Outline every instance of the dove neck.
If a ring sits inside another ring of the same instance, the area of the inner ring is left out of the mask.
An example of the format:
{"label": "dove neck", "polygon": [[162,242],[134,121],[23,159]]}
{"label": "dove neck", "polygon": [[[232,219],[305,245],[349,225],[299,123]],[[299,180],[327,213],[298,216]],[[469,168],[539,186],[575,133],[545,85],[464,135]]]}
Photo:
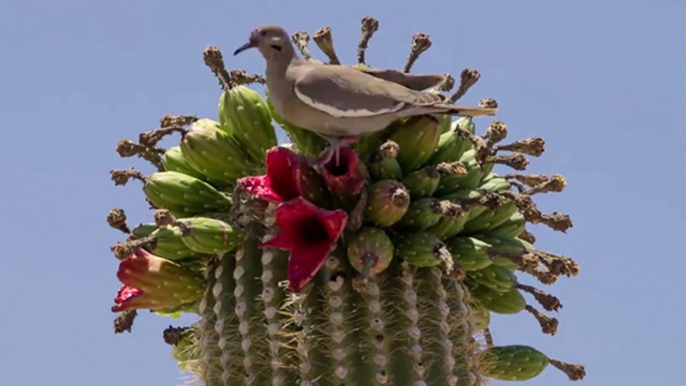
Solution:
{"label": "dove neck", "polygon": [[284,79],[287,71],[292,62],[297,61],[297,58],[294,54],[293,56],[287,57],[278,58],[277,60],[271,60],[267,61],[266,72],[267,79],[275,80],[276,79]]}

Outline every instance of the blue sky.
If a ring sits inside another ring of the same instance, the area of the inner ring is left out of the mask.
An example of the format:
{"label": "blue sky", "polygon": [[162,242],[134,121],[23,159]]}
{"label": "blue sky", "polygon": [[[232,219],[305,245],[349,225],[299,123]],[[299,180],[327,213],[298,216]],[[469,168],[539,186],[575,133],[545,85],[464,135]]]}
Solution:
{"label": "blue sky", "polygon": [[[380,20],[381,28],[370,44],[367,59],[374,67],[402,67],[413,33],[429,33],[434,45],[416,64],[414,72],[458,74],[463,68],[478,68],[483,78],[461,102],[473,104],[484,97],[493,97],[501,104],[498,118],[508,124],[510,138],[545,137],[547,153],[531,162],[530,173],[566,175],[568,189],[538,198],[544,212],[560,211],[571,214],[575,226],[565,235],[536,227],[539,248],[572,256],[581,264],[581,274],[546,289],[562,298],[559,333],[553,337],[541,334],[535,322],[526,314],[495,318],[493,330],[497,344],[528,343],[559,359],[587,365],[585,386],[675,384],[683,380],[681,368],[686,340],[683,305],[685,260],[681,242],[686,238],[684,191],[686,78],[683,73],[686,50],[683,31],[686,3],[674,0],[630,1],[523,2],[297,1],[64,1],[4,0],[0,17],[0,100],[2,187],[0,194],[0,289],[3,384],[18,386],[57,385],[177,385],[181,375],[161,338],[161,330],[175,321],[142,313],[132,334],[113,335],[110,307],[118,285],[115,275],[117,265],[108,248],[122,237],[106,225],[105,215],[111,207],[124,207],[132,225],[150,220],[139,185],[113,187],[108,170],[133,166],[150,171],[141,161],[119,158],[113,150],[121,137],[136,139],[139,132],[153,129],[164,113],[190,113],[215,119],[219,88],[202,61],[202,51],[209,43],[223,49],[228,67],[261,73],[265,66],[256,51],[234,58],[229,55],[256,26],[269,23],[282,24],[291,32],[331,26],[339,58],[353,64],[361,17],[371,15]],[[568,384],[566,377],[551,367],[529,386]]]}

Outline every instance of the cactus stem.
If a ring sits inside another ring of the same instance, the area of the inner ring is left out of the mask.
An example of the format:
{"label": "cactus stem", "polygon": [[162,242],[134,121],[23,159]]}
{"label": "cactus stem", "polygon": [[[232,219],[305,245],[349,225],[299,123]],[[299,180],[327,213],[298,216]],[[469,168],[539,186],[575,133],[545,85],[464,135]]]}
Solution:
{"label": "cactus stem", "polygon": [[482,384],[476,379],[474,379],[479,364],[475,359],[480,344],[472,337],[475,332],[472,311],[469,306],[470,302],[469,293],[461,282],[449,279],[445,287],[450,292],[447,301],[451,310],[449,320],[451,328],[450,331],[450,339],[453,343],[453,356],[457,359],[455,371],[457,375],[457,386],[473,386]]}
{"label": "cactus stem", "polygon": [[350,385],[355,384],[355,354],[349,350],[354,346],[351,341],[353,337],[350,319],[345,317],[351,313],[350,304],[351,288],[350,273],[343,264],[337,253],[332,253],[324,265],[325,295],[324,312],[328,318],[324,332],[330,339],[328,343],[330,346],[327,350],[333,360],[333,373],[326,376],[333,378],[335,384]]}
{"label": "cactus stem", "polygon": [[492,120],[487,128],[485,133],[483,137],[488,140],[487,145],[490,149],[496,144],[506,138],[507,134],[507,125],[501,121],[497,120]]}
{"label": "cactus stem", "polygon": [[311,333],[312,326],[316,325],[316,321],[317,315],[311,315],[308,311],[318,303],[313,281],[307,285],[298,293],[289,293],[284,307],[290,311],[289,323],[293,326],[283,326],[294,330],[292,338],[295,344],[295,350],[298,357],[300,386],[315,386],[315,379],[317,372],[315,368],[316,364],[317,356],[320,352],[317,348],[319,347],[319,342],[315,341]]}
{"label": "cactus stem", "polygon": [[[402,325],[398,331],[408,339],[408,344],[403,348],[398,348],[397,352],[397,356],[394,361],[394,369],[393,373],[400,379],[412,379],[413,385],[426,385],[424,378],[425,374],[424,351],[421,343],[422,333],[418,325],[420,314],[417,306],[418,296],[414,279],[414,274],[407,262],[401,263],[401,270],[399,279],[402,287],[401,299],[402,315]],[[410,363],[407,363],[407,359],[410,359]]]}
{"label": "cactus stem", "polygon": [[195,122],[201,118],[195,115],[177,115],[165,114],[160,120],[160,127],[165,128],[175,126],[182,127],[187,126]]}
{"label": "cactus stem", "polygon": [[159,148],[150,147],[125,139],[120,139],[116,148],[116,152],[123,158],[137,156],[149,162],[160,171],[164,170],[162,164],[161,155],[164,154],[164,150]]}
{"label": "cactus stem", "polygon": [[[284,345],[280,338],[280,332],[283,327],[283,322],[278,308],[285,296],[283,288],[279,287],[277,283],[286,276],[279,274],[286,272],[287,257],[285,252],[277,249],[265,248],[262,252],[261,258],[262,270],[261,280],[263,289],[260,296],[264,308],[263,312],[265,316],[267,325],[267,335],[270,359],[271,375],[270,385],[275,386],[282,386],[287,384],[286,373],[283,369],[285,365],[283,358],[282,349]],[[263,242],[268,240],[275,235],[273,233],[264,235]]]}
{"label": "cactus stem", "polygon": [[[223,271],[217,259],[212,259],[209,263],[205,273],[205,279],[207,284],[205,293],[199,305],[199,312],[202,317],[200,318],[197,331],[200,351],[199,365],[201,378],[207,386],[220,386],[224,384],[221,380],[222,367],[218,358],[222,355],[221,349],[216,343],[220,336],[215,328],[218,319],[214,309],[217,304],[214,293],[216,289],[221,291],[222,287],[217,285],[217,276],[221,276]],[[229,342],[223,341],[224,346]],[[219,306],[221,309],[221,302]]]}
{"label": "cactus stem", "polygon": [[[210,381],[221,381],[216,385],[225,384],[241,379],[241,375],[245,375],[239,370],[242,366],[235,363],[237,358],[242,358],[242,340],[236,330],[241,333],[250,326],[244,326],[245,318],[244,313],[247,307],[240,307],[235,294],[238,286],[234,277],[237,269],[237,255],[244,252],[242,246],[233,253],[223,254],[220,258],[219,265],[214,272],[215,282],[211,289],[214,302],[212,309],[214,313],[214,332],[218,335],[218,339],[213,340],[215,344],[215,358],[219,359],[218,379],[211,378]],[[246,367],[251,367],[249,361],[244,360],[242,364]],[[246,379],[244,383],[250,385],[250,381]],[[242,320],[238,317],[238,313],[242,315]]]}
{"label": "cactus stem", "polygon": [[218,47],[208,46],[203,53],[204,62],[212,71],[219,82],[219,84],[224,91],[228,91],[235,86],[230,75],[226,69],[221,52]]}
{"label": "cactus stem", "polygon": [[458,89],[450,98],[453,103],[457,102],[461,97],[465,95],[470,88],[475,84],[476,84],[480,77],[480,73],[476,70],[472,69],[466,69],[462,71],[460,78],[460,85]]}
{"label": "cactus stem", "polygon": [[261,259],[257,257],[262,255],[255,238],[248,238],[244,243],[242,248],[236,249],[235,260],[235,267],[232,274],[235,282],[233,293],[235,304],[234,312],[238,322],[239,341],[242,354],[244,385],[260,385],[264,383],[262,378],[263,374],[257,371],[260,367],[256,353],[267,351],[263,346],[266,342],[262,325],[252,322],[257,314],[256,306],[260,303],[254,300],[260,296],[258,277],[260,277]]}
{"label": "cactus stem", "polygon": [[266,84],[266,80],[263,76],[255,74],[249,74],[243,70],[240,69],[231,71],[230,75],[233,82],[237,85],[263,84],[262,85]]}
{"label": "cactus stem", "polygon": [[137,315],[137,310],[129,310],[121,312],[114,320],[114,330],[115,334],[119,334],[126,331],[130,333],[134,323],[134,321]]}
{"label": "cactus stem", "polygon": [[141,172],[134,169],[134,168],[130,168],[126,170],[110,170],[111,178],[115,182],[115,186],[122,186],[127,184],[130,178],[136,179],[146,184],[147,179]]}
{"label": "cactus stem", "polygon": [[409,73],[412,67],[421,54],[428,50],[432,44],[429,35],[422,33],[417,33],[413,36],[411,50],[409,54],[404,68],[404,72]]}
{"label": "cactus stem", "polygon": [[584,366],[579,364],[571,364],[560,361],[552,358],[548,358],[548,362],[555,367],[567,375],[570,380],[573,381],[582,380],[586,374]]}
{"label": "cactus stem", "polygon": [[310,38],[309,34],[305,31],[300,30],[293,34],[291,38],[293,42],[300,51],[303,56],[306,60],[312,60],[311,55],[309,51],[308,45]]}
{"label": "cactus stem", "polygon": [[128,235],[131,232],[129,228],[126,223],[127,219],[124,209],[114,208],[109,211],[107,217],[107,221],[110,226],[111,227],[120,231]]}
{"label": "cactus stem", "polygon": [[170,135],[176,132],[181,133],[182,138],[186,134],[187,130],[184,126],[172,126],[162,127],[157,129],[142,133],[139,136],[139,142],[145,146],[154,146],[167,135]]}
{"label": "cactus stem", "polygon": [[358,44],[357,56],[359,64],[365,64],[365,56],[369,41],[372,37],[379,27],[379,21],[369,16],[365,16],[361,21],[361,30],[362,34]]}
{"label": "cactus stem", "polygon": [[457,379],[454,373],[455,371],[456,360],[454,354],[454,344],[450,336],[451,328],[456,327],[451,325],[449,319],[451,312],[455,312],[448,303],[448,294],[443,284],[443,272],[438,267],[431,267],[429,270],[427,283],[430,291],[434,292],[433,296],[429,295],[426,299],[431,299],[430,309],[432,322],[431,329],[435,335],[432,344],[436,347],[433,351],[435,356],[439,359],[434,366],[439,367],[433,369],[430,373],[428,381],[430,385],[437,384],[456,385]]}
{"label": "cactus stem", "polygon": [[371,277],[366,280],[365,291],[361,294],[365,306],[363,310],[365,314],[361,320],[368,321],[368,325],[361,326],[363,331],[367,332],[367,341],[371,347],[366,348],[371,350],[369,361],[370,371],[373,375],[374,384],[380,386],[388,385],[390,371],[389,364],[390,360],[389,339],[386,330],[389,321],[387,320],[385,310],[387,309],[384,304],[379,284],[377,277]]}
{"label": "cactus stem", "polygon": [[542,305],[545,310],[558,312],[557,311],[562,308],[562,305],[557,297],[546,293],[534,287],[517,283],[517,288],[530,294]]}
{"label": "cactus stem", "polygon": [[558,323],[558,319],[549,317],[545,315],[541,312],[536,309],[532,306],[526,304],[525,309],[534,316],[539,323],[541,327],[543,333],[551,335],[555,335],[557,333]]}
{"label": "cactus stem", "polygon": [[340,61],[337,56],[334,48],[333,43],[332,35],[330,27],[324,27],[315,32],[313,38],[315,42],[319,48],[329,59],[329,64],[340,64]]}
{"label": "cactus stem", "polygon": [[538,137],[534,137],[526,139],[519,140],[509,144],[495,146],[493,150],[499,151],[503,150],[517,152],[532,156],[537,157],[541,156],[545,150],[545,139]]}

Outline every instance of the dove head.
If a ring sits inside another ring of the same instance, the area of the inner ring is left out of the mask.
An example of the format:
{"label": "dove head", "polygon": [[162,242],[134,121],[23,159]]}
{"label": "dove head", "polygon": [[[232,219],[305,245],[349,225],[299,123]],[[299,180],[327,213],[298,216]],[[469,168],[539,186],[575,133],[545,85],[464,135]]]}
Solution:
{"label": "dove head", "polygon": [[294,53],[293,47],[288,34],[282,27],[274,25],[269,25],[257,28],[251,32],[248,42],[237,49],[234,53],[235,55],[252,48],[257,48],[267,61],[281,58],[290,59]]}

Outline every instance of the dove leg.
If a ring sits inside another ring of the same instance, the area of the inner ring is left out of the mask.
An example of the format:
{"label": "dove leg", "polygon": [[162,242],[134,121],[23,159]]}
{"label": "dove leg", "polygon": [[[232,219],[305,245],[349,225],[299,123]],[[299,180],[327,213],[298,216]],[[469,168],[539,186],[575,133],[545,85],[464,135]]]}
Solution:
{"label": "dove leg", "polygon": [[322,165],[328,163],[335,155],[335,165],[338,165],[340,161],[340,151],[341,147],[348,147],[357,142],[362,137],[358,135],[359,136],[333,137],[326,137],[326,139],[329,143],[329,146],[327,147],[319,158],[318,163]]}

